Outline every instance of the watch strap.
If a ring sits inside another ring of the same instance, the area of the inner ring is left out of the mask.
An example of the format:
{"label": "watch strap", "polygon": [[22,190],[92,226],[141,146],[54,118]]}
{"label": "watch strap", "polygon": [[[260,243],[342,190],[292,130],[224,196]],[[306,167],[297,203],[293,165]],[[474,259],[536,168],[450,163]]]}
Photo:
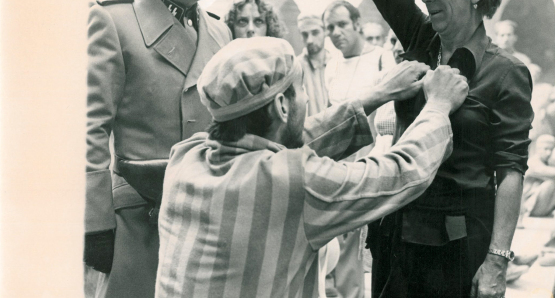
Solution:
{"label": "watch strap", "polygon": [[509,250],[505,250],[495,249],[489,248],[488,253],[496,255],[501,256],[509,260],[509,261],[513,261],[514,259],[514,252]]}

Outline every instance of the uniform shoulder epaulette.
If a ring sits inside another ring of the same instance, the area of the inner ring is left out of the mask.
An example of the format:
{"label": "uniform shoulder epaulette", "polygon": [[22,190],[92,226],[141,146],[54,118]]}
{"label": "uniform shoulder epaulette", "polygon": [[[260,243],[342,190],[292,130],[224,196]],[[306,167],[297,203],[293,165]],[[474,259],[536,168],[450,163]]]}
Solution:
{"label": "uniform shoulder epaulette", "polygon": [[104,6],[114,4],[128,3],[132,3],[135,1],[133,0],[96,0],[96,1],[99,5]]}
{"label": "uniform shoulder epaulette", "polygon": [[213,13],[206,11],[209,16],[217,20],[220,20],[220,17],[217,15]]}

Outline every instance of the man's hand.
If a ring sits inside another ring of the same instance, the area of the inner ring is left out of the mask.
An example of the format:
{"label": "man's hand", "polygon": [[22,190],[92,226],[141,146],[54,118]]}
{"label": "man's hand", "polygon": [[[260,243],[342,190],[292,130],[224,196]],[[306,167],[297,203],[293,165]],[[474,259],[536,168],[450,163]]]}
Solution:
{"label": "man's hand", "polygon": [[494,255],[488,254],[484,262],[478,270],[473,279],[470,297],[483,298],[499,298],[504,297],[506,289],[506,275],[508,263],[508,260],[503,257]]}
{"label": "man's hand", "polygon": [[388,71],[379,82],[376,87],[384,92],[386,97],[396,101],[408,99],[414,97],[421,88],[423,83],[420,80],[430,68],[428,65],[414,61],[403,61]]}
{"label": "man's hand", "polygon": [[467,79],[461,75],[459,70],[445,65],[441,65],[434,71],[429,70],[423,80],[423,88],[428,104],[446,111],[450,114],[457,110],[462,104],[468,94],[469,87],[467,83]]}
{"label": "man's hand", "polygon": [[109,273],[111,270],[114,253],[114,249],[115,235],[113,230],[108,230],[97,233],[85,235],[84,252],[84,262],[89,266],[98,271],[105,273]]}
{"label": "man's hand", "polygon": [[404,61],[390,69],[376,85],[369,84],[360,88],[358,99],[360,99],[366,114],[368,115],[382,105],[392,100],[404,100],[415,96],[422,87],[422,81],[418,80],[431,68],[425,64],[413,61]]}

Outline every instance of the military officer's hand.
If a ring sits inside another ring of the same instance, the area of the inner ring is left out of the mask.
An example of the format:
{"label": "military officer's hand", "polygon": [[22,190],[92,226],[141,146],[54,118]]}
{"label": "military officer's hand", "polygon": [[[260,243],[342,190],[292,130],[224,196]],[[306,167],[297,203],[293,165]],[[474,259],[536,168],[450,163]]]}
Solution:
{"label": "military officer's hand", "polygon": [[114,248],[115,234],[113,230],[109,230],[91,234],[85,234],[84,253],[84,262],[89,266],[96,270],[104,273],[108,273],[111,271],[114,252]]}

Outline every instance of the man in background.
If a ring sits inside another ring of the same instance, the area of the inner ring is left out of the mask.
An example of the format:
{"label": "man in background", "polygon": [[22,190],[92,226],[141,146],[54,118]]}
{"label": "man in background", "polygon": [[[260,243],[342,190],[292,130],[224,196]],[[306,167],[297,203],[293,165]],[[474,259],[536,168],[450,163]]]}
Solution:
{"label": "man in background", "polygon": [[515,44],[519,38],[515,33],[517,26],[516,22],[509,20],[503,20],[495,24],[496,38],[496,42],[498,46],[506,51],[518,59],[526,65],[532,64],[531,59],[526,55],[515,50]]}
{"label": "man in background", "polygon": [[327,108],[329,104],[327,90],[325,84],[325,68],[330,58],[330,53],[324,48],[325,38],[324,26],[321,18],[315,15],[301,14],[298,18],[298,27],[302,37],[305,47],[302,52],[298,57],[304,72],[304,87],[309,98],[307,108],[307,116],[311,116],[320,112]]}
{"label": "man in background", "polygon": [[555,138],[551,135],[542,135],[537,138],[535,145],[535,153],[529,157],[528,164],[529,168],[524,178],[523,189],[523,195],[522,210],[533,217],[543,217],[550,216],[555,208],[555,167],[553,163],[554,160],[552,156],[555,146]]}
{"label": "man in background", "polygon": [[365,24],[362,28],[364,39],[369,43],[380,47],[384,47],[383,46],[385,42],[385,31],[382,25],[379,24],[374,22],[370,22]]}

